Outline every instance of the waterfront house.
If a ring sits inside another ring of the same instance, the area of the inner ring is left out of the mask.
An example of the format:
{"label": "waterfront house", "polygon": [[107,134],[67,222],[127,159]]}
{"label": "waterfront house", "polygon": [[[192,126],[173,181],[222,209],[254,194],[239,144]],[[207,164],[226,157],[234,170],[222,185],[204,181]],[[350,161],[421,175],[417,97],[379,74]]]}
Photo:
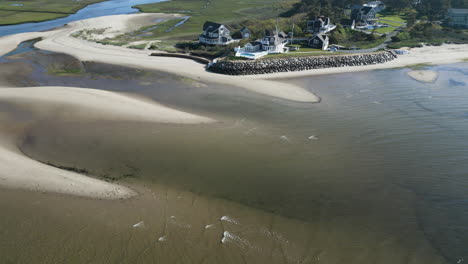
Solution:
{"label": "waterfront house", "polygon": [[448,10],[447,19],[448,24],[452,26],[459,27],[468,28],[468,9],[456,9],[452,8]]}
{"label": "waterfront house", "polygon": [[337,26],[332,24],[330,18],[324,16],[320,16],[313,20],[307,22],[307,27],[306,31],[310,33],[316,34],[323,33],[327,33],[333,30]]}
{"label": "waterfront house", "polygon": [[251,32],[247,27],[243,27],[240,31],[241,34],[241,38],[244,39],[249,39],[251,36]]}
{"label": "waterfront house", "polygon": [[268,53],[283,53],[288,51],[286,47],[287,41],[287,39],[280,37],[279,32],[271,30],[265,30],[265,34],[263,38],[260,42],[262,43],[262,50],[264,51],[268,51]]}
{"label": "waterfront house", "polygon": [[355,29],[355,20],[351,19],[342,19],[340,22],[340,23],[343,27],[348,28]]}
{"label": "waterfront house", "polygon": [[246,52],[256,52],[262,50],[262,43],[258,41],[252,41],[254,42],[250,42],[245,45],[244,48]]}
{"label": "waterfront house", "polygon": [[327,50],[328,48],[329,43],[329,39],[327,35],[320,33],[312,36],[308,41],[308,45],[309,47],[318,49]]}
{"label": "waterfront house", "polygon": [[284,53],[289,52],[289,48],[286,45],[288,41],[285,37],[288,36],[284,33],[270,30],[265,30],[265,34],[263,38],[259,40],[247,43],[243,48],[239,47],[235,49],[237,57],[242,57],[250,59],[256,59],[264,56],[270,54]]}
{"label": "waterfront house", "polygon": [[200,44],[201,43],[212,45],[226,45],[231,43],[234,42],[234,41],[231,36],[229,29],[227,29],[224,25],[212,22],[207,21],[203,26],[203,32],[199,37]]}
{"label": "waterfront house", "polygon": [[376,10],[372,7],[368,6],[354,6],[351,11],[351,19],[356,21],[356,23],[367,24],[374,24],[376,20],[376,16],[377,14]]}

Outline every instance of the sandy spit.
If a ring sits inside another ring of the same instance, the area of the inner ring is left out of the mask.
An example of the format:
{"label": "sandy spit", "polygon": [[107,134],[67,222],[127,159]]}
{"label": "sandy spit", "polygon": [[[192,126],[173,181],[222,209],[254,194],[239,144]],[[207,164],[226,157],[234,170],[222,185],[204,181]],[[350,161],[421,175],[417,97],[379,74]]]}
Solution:
{"label": "sandy spit", "polygon": [[169,108],[155,102],[108,91],[93,89],[65,87],[31,87],[29,88],[0,88],[0,102],[3,101],[16,104],[22,107],[32,111],[38,116],[43,118],[52,116],[56,118],[66,119],[107,120],[134,121],[187,124],[192,124],[211,123],[216,121],[208,118]]}
{"label": "sandy spit", "polygon": [[407,73],[410,77],[420,82],[430,83],[435,82],[438,77],[438,72],[430,70],[414,70]]}
{"label": "sandy spit", "polygon": [[[111,120],[192,124],[197,124],[215,122],[212,119],[191,114],[169,108],[156,103],[112,92],[91,89],[60,87],[33,87],[31,88],[0,88],[0,102],[8,102],[32,114],[33,123],[43,119],[68,120]],[[126,187],[92,178],[76,173],[56,168],[33,160],[23,154],[16,145],[22,132],[23,128],[18,128],[14,121],[10,120],[7,113],[0,113],[0,186],[4,187],[60,193],[102,199],[122,199],[134,196],[135,192]]]}

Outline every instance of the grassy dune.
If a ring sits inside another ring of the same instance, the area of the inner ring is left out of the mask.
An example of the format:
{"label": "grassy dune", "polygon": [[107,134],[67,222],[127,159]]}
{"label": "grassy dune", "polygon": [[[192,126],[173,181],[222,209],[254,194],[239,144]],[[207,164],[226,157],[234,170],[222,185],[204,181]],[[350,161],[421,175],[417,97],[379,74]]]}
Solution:
{"label": "grassy dune", "polygon": [[30,22],[38,22],[65,17],[76,12],[81,9],[90,4],[106,1],[104,0],[83,0],[79,1],[69,0],[26,0],[24,1],[0,1],[0,25],[18,24]]}
{"label": "grassy dune", "polygon": [[143,5],[135,6],[143,12],[166,13],[176,13],[183,14],[187,16],[191,16],[189,20],[183,25],[170,32],[168,32],[164,35],[174,37],[184,37],[196,35],[200,33],[202,26],[205,21],[210,21],[223,23],[234,22],[250,19],[261,18],[268,18],[277,17],[282,12],[290,8],[293,3],[298,2],[297,0],[267,0],[263,1],[243,0],[172,0],[172,1]]}

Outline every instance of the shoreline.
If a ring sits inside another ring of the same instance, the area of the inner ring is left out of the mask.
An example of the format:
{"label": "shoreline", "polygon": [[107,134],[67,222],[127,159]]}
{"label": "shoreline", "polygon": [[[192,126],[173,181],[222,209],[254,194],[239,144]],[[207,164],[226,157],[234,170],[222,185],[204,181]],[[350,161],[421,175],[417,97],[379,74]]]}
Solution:
{"label": "shoreline", "polygon": [[[210,73],[206,71],[204,66],[196,62],[185,59],[150,56],[148,51],[130,49],[116,46],[104,45],[75,38],[70,35],[76,32],[88,28],[111,28],[106,30],[105,34],[110,36],[124,33],[133,28],[138,28],[151,23],[156,19],[162,17],[166,17],[171,14],[133,14],[129,15],[119,15],[102,17],[79,21],[68,24],[67,28],[54,30],[43,36],[43,40],[36,43],[35,46],[40,49],[55,52],[68,54],[82,61],[91,61],[110,64],[126,66],[134,68],[167,72],[200,81],[231,85],[257,93],[277,98],[304,103],[315,103],[320,101],[319,97],[301,87],[295,85],[269,80],[260,80],[253,78],[245,78],[227,77],[222,75]],[[2,39],[0,39],[0,47],[3,46]],[[25,40],[28,33],[21,38]],[[13,44],[10,44],[10,48],[13,48]],[[2,55],[1,48],[0,49],[0,55]],[[41,34],[37,32],[35,34]]]}
{"label": "shoreline", "polygon": [[321,102],[319,97],[299,86],[282,82],[280,79],[333,74],[406,67],[417,64],[424,64],[433,65],[463,62],[468,56],[468,44],[445,44],[441,46],[428,46],[410,49],[410,54],[400,55],[395,59],[386,63],[361,66],[354,66],[286,72],[239,76],[229,76],[206,71],[204,66],[196,62],[180,58],[150,56],[149,51],[132,49],[116,46],[104,45],[72,37],[72,33],[89,28],[108,28],[104,34],[111,36],[124,33],[152,23],[155,19],[170,16],[179,16],[175,14],[157,13],[146,14],[115,15],[101,17],[78,21],[68,24],[68,27],[46,32],[23,33],[0,38],[0,56],[15,48],[21,42],[33,38],[42,37],[41,41],[37,42],[35,46],[40,49],[71,55],[82,61],[91,61],[124,66],[141,69],[167,72],[200,81],[231,85],[257,93],[290,101],[305,103],[312,103]]}

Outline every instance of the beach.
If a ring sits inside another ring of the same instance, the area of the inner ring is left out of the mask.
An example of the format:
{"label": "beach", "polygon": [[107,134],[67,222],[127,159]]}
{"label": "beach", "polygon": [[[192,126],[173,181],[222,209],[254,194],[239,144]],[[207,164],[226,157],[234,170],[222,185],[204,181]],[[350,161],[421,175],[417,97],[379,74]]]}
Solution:
{"label": "beach", "polygon": [[116,46],[104,45],[72,37],[73,33],[86,29],[106,29],[102,36],[111,37],[131,31],[143,26],[151,24],[155,19],[166,19],[178,15],[158,14],[134,14],[130,15],[119,15],[95,18],[71,23],[65,28],[43,33],[27,33],[4,37],[0,41],[0,55],[4,54],[13,49],[22,41],[42,36],[43,40],[35,44],[37,48],[45,50],[68,54],[77,58],[82,61],[91,61],[125,66],[142,69],[163,71],[172,73],[199,81],[208,81],[216,83],[232,85],[258,93],[291,101],[312,103],[320,101],[319,97],[300,87],[277,80],[279,79],[341,73],[405,67],[417,64],[429,64],[429,65],[454,63],[463,61],[467,57],[468,45],[445,44],[441,46],[409,49],[410,53],[406,55],[401,55],[396,59],[386,63],[373,65],[309,70],[305,71],[276,73],[264,75],[240,76],[228,76],[207,72],[202,64],[187,59],[160,57],[150,57],[148,51],[131,49]]}

